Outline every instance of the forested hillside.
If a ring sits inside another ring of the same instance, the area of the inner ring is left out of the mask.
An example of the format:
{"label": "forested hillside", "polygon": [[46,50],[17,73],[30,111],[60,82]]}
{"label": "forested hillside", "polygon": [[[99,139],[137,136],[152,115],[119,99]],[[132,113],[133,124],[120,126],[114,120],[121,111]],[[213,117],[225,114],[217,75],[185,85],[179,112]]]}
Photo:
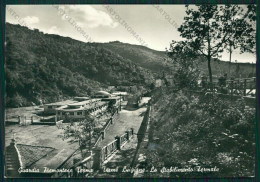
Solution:
{"label": "forested hillside", "polygon": [[159,72],[164,71],[168,72],[172,67],[172,63],[168,58],[166,52],[159,51],[153,50],[143,46],[137,45],[132,45],[127,43],[123,43],[118,41],[114,41],[114,42],[99,44],[98,45],[102,46],[112,51],[112,52],[116,52],[120,55],[126,59],[130,59],[133,62],[140,66],[151,70],[154,72]]}
{"label": "forested hillside", "polygon": [[25,27],[18,25],[6,24],[6,55],[5,66],[7,105],[9,107],[25,106],[34,104],[38,104],[42,101],[49,102],[60,100],[65,97],[90,94],[94,91],[108,85],[149,85],[153,76],[150,71],[137,65],[131,61],[122,57],[115,53],[97,45],[80,42],[67,37],[63,37],[56,35],[48,35],[36,30],[31,30]]}
{"label": "forested hillside", "polygon": [[[6,23],[6,58],[5,62],[6,98],[7,107],[29,106],[30,105],[51,102],[74,96],[89,95],[94,91],[109,85],[140,85],[149,87],[156,77],[162,76],[162,73],[171,74],[175,67],[165,52],[157,51],[141,46],[124,43],[117,41],[106,43],[86,43],[57,35],[44,34],[38,30],[31,30],[26,27]],[[231,66],[231,73],[237,72],[234,76],[246,77],[255,75],[255,65],[249,64],[237,64],[233,63]],[[213,75],[219,76],[228,71],[228,63],[221,61],[212,61],[212,69]],[[199,61],[199,67],[202,73],[208,74],[206,61],[202,58],[197,60]]]}
{"label": "forested hillside", "polygon": [[[124,58],[128,59],[140,66],[149,69],[154,72],[160,75],[163,71],[168,75],[171,71],[175,69],[175,67],[172,60],[168,58],[166,53],[162,51],[156,51],[143,46],[135,45],[124,43],[117,41],[106,43],[94,43],[108,49],[119,54]],[[235,63],[234,60],[231,64],[228,62],[222,61],[218,59],[213,59],[211,63],[213,75],[217,76],[221,76],[225,73],[227,73],[229,78],[232,77],[240,77],[245,78],[255,76],[256,69],[255,64],[247,63]],[[207,62],[205,57],[199,57],[197,59],[201,73],[208,75],[208,67]],[[230,75],[229,72],[229,64],[230,66]]]}

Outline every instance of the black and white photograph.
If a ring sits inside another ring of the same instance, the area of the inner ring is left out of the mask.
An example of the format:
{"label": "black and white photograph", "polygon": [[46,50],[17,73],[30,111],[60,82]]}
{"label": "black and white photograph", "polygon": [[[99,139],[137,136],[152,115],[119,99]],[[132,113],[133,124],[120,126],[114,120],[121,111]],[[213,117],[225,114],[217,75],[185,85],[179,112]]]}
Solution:
{"label": "black and white photograph", "polygon": [[4,174],[5,178],[226,178],[255,178],[256,168],[257,77],[256,35],[257,15],[256,4],[159,4],[104,4],[87,4],[5,5],[4,68],[5,93],[4,98]]}

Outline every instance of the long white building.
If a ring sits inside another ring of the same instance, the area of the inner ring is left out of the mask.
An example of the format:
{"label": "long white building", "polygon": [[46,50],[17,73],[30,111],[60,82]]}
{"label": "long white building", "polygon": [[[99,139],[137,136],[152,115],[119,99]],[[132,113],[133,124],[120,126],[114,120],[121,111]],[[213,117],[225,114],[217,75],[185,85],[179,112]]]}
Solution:
{"label": "long white building", "polygon": [[66,118],[78,119],[82,119],[85,118],[86,115],[95,115],[106,110],[108,106],[108,102],[104,101],[101,101],[101,99],[90,99],[90,100],[69,104],[66,106],[61,107],[56,110],[56,116],[58,120],[63,120]]}

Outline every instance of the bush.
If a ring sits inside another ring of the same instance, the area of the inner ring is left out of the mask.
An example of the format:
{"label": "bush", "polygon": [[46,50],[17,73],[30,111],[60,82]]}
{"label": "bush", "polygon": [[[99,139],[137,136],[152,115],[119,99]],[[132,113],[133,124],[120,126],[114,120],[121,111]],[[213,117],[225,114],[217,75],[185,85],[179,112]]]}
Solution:
{"label": "bush", "polygon": [[[207,175],[209,177],[218,176],[222,177],[233,176],[241,176],[243,175],[250,176],[254,175],[254,152],[255,144],[254,133],[255,109],[251,109],[246,106],[243,99],[239,99],[235,102],[231,102],[223,99],[215,95],[209,95],[197,97],[195,96],[187,96],[181,92],[173,93],[162,94],[156,103],[161,107],[153,107],[152,113],[161,113],[153,116],[153,123],[156,122],[156,126],[151,127],[151,131],[153,138],[159,138],[152,142],[158,147],[152,154],[148,153],[149,165],[157,166],[178,166],[181,168],[193,165],[190,161],[196,161],[196,165],[203,166],[216,166],[220,169],[219,173],[206,173],[202,174],[192,173],[182,173],[177,177],[190,177]],[[176,177],[176,173],[170,173],[171,177]],[[157,112],[162,110],[164,112]]]}
{"label": "bush", "polygon": [[10,106],[11,107],[17,108],[18,107],[26,106],[28,103],[26,99],[18,94],[14,95],[12,98],[8,98],[7,96],[6,101],[6,105]]}

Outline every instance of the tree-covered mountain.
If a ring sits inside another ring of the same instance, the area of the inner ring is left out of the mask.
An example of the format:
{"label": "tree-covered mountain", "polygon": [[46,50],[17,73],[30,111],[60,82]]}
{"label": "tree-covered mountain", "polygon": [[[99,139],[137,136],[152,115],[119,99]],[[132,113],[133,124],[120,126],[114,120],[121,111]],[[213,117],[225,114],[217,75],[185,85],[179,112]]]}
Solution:
{"label": "tree-covered mountain", "polygon": [[156,73],[163,71],[167,72],[171,69],[172,65],[167,56],[166,52],[153,50],[143,46],[139,45],[134,45],[117,41],[112,41],[114,42],[104,43],[96,43],[96,44],[104,47],[105,48],[117,53],[123,57],[123,58],[131,60],[131,61],[140,66],[148,69]]}
{"label": "tree-covered mountain", "polygon": [[[134,45],[117,41],[106,43],[93,43],[100,46],[101,46],[114,52],[118,54],[124,58],[128,59],[140,66],[148,69],[159,75],[163,72],[167,73],[165,74],[170,74],[172,70],[175,70],[175,66],[173,65],[173,61],[167,56],[166,52],[153,50],[143,46],[138,45]],[[212,64],[212,71],[213,75],[218,77],[224,75],[222,74],[227,73],[229,78],[232,77],[240,77],[245,78],[255,76],[256,69],[255,64],[247,63],[237,63],[233,62],[230,64],[229,62],[223,61],[219,59],[212,59],[211,66]],[[202,72],[200,73],[208,75],[208,67],[206,59],[203,57],[199,57],[197,59],[199,66],[199,70]],[[230,75],[229,72],[229,64],[230,66]]]}
{"label": "tree-covered mountain", "polygon": [[[67,97],[86,95],[90,95],[94,91],[109,85],[135,85],[150,86],[154,79],[163,74],[171,74],[174,69],[174,65],[165,52],[153,50],[143,46],[124,43],[117,41],[106,43],[86,43],[57,35],[45,34],[36,29],[32,30],[22,26],[6,23],[6,58],[5,63],[6,99],[7,107],[28,106],[26,105],[38,104],[42,101],[45,103],[61,100]],[[250,73],[252,77],[255,75],[255,65],[246,63],[240,64],[231,63],[231,73],[235,76],[248,77]],[[228,63],[221,61],[212,61],[212,69],[213,75],[219,76],[225,72],[228,73]],[[201,72],[207,74],[207,62],[200,59],[199,66]]]}
{"label": "tree-covered mountain", "polygon": [[39,104],[41,99],[44,102],[52,102],[67,97],[85,95],[90,94],[94,91],[109,85],[141,85],[148,86],[151,82],[153,78],[153,74],[150,70],[141,67],[129,60],[99,45],[86,43],[74,40],[70,38],[53,35],[44,34],[38,30],[31,30],[26,27],[6,23],[6,58],[5,62],[6,90],[6,102],[8,107],[12,107],[30,105],[34,103]]}

